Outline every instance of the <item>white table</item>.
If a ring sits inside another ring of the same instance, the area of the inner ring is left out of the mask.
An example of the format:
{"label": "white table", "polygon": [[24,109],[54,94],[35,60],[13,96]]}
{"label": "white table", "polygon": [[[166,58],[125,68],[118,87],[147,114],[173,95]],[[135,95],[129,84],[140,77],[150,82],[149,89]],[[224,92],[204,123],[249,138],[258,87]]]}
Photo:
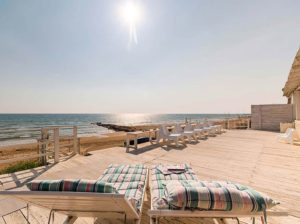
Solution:
{"label": "white table", "polygon": [[[138,137],[149,137],[149,140],[152,145],[153,139],[152,141],[153,134],[156,139],[157,137],[158,130],[156,129],[154,130],[144,131],[128,132],[126,136],[126,151],[128,151],[130,147],[131,148],[137,149],[138,148],[138,144],[137,143]],[[134,145],[130,145],[130,140],[133,139],[134,141]]]}

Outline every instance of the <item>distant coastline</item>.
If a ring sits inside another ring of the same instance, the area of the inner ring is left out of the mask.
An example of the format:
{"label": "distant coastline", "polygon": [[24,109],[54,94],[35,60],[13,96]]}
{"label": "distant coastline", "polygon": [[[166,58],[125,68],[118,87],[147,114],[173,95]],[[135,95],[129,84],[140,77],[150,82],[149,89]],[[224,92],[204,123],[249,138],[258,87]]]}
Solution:
{"label": "distant coastline", "polygon": [[[156,124],[184,122],[186,118],[191,121],[208,119],[214,121],[223,120],[227,118],[232,118],[236,117],[249,116],[249,114],[0,114],[0,130],[7,130],[32,129],[50,126],[74,125],[78,126],[78,137],[91,137],[95,136],[98,137],[115,131],[96,125],[95,123],[99,122],[120,125],[151,125]],[[0,134],[0,145],[6,145],[15,144],[19,142],[24,143],[35,143],[34,138],[39,137],[37,133],[24,132],[26,133],[18,133]]]}

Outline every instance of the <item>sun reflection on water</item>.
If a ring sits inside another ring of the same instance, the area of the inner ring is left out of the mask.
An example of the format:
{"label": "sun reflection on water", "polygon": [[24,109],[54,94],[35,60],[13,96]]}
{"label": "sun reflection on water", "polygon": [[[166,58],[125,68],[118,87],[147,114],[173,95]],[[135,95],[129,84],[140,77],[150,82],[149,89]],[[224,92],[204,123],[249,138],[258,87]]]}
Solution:
{"label": "sun reflection on water", "polygon": [[152,123],[153,117],[156,115],[151,114],[133,113],[126,113],[124,114],[115,114],[111,115],[113,120],[115,120],[115,123],[123,125],[132,125],[143,124],[147,124]]}

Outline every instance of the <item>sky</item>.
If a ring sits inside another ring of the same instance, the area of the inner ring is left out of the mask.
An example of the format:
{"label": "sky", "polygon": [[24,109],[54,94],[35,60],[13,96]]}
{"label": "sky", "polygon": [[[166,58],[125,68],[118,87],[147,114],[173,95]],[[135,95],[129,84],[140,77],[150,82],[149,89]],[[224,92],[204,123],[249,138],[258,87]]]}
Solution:
{"label": "sky", "polygon": [[135,23],[137,42],[130,39],[130,26],[121,11],[129,1],[107,0],[103,1],[97,0],[25,0],[0,0],[0,113],[251,113],[251,104],[286,103],[287,99],[282,96],[282,91],[293,61],[300,44],[300,0],[254,0],[250,1],[232,0],[187,0],[134,0],[130,1],[138,9],[139,17]]}

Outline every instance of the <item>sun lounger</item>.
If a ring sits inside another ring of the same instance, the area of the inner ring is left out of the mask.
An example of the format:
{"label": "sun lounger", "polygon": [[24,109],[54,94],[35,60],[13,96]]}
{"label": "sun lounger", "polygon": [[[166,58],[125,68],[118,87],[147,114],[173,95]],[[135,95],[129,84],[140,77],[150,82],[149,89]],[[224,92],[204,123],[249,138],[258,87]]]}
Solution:
{"label": "sun lounger", "polygon": [[277,140],[282,140],[287,141],[291,144],[293,144],[293,134],[295,130],[296,129],[291,128],[287,128],[286,132],[282,134],[278,134],[277,136]]}
{"label": "sun lounger", "polygon": [[202,127],[206,129],[207,129],[211,130],[209,132],[209,134],[215,135],[217,132],[219,128],[220,127],[218,127],[214,125],[210,125],[208,121],[206,119],[203,123]]}
{"label": "sun lounger", "polygon": [[157,138],[157,142],[158,144],[161,139],[166,140],[164,139],[170,140],[175,142],[177,148],[179,145],[179,140],[181,139],[183,142],[184,144],[184,136],[181,134],[171,134],[164,125],[162,125],[159,130],[158,136]]}
{"label": "sun lounger", "polygon": [[204,126],[206,125],[199,123],[201,122],[197,122],[196,125],[198,129],[202,129],[204,133],[205,132],[207,135],[207,136],[211,134],[215,135],[215,130],[216,132],[215,128],[208,126]]}
{"label": "sun lounger", "polygon": [[205,129],[201,127],[200,123],[198,122],[197,121],[194,129],[194,130],[197,134],[199,139],[203,136],[207,137],[206,136],[205,133],[206,133]]}
{"label": "sun lounger", "polygon": [[[0,192],[0,195],[14,198],[25,202],[26,203],[49,209],[50,213],[49,220],[53,212],[58,212],[69,216],[64,223],[74,223],[78,217],[93,217],[103,219],[101,218],[112,220],[119,219],[124,220],[125,223],[140,223],[141,214],[148,176],[148,170],[142,165],[111,165],[97,181],[101,182],[105,181],[114,187],[117,191],[117,193],[103,193],[87,192],[53,191],[4,191]],[[36,187],[42,187],[39,185],[32,185]],[[61,188],[62,184],[56,185]],[[86,188],[92,185],[87,185]]]}
{"label": "sun lounger", "polygon": [[[287,216],[287,212],[274,212],[265,209],[261,210],[262,206],[255,200],[258,192],[244,186],[231,182],[199,181],[197,177],[189,165],[185,164],[180,165],[156,165],[151,168],[150,178],[151,200],[151,208],[148,212],[151,224],[158,223],[160,218],[198,218],[212,218],[215,223],[227,223],[227,218],[232,218],[236,219],[244,217],[257,217],[261,218],[263,223],[266,223],[266,216]],[[185,204],[185,206],[175,206],[170,200],[172,194],[182,187],[175,183],[185,184],[186,186],[197,187],[202,191],[207,191],[206,197],[201,197],[206,195],[201,193],[198,199],[197,197],[199,194],[194,195],[185,190],[182,195],[178,195],[175,198],[179,204],[184,201],[183,197],[191,204]],[[202,209],[194,208],[190,208],[193,203],[195,207],[195,201],[197,208],[199,205]],[[219,197],[223,191],[225,202],[220,201],[223,197]],[[240,203],[239,205],[234,205],[233,201]],[[231,200],[225,200],[228,195]],[[252,212],[247,211],[252,208],[253,208]],[[248,191],[244,193],[242,190]],[[237,195],[233,193],[237,191]],[[243,197],[239,197],[240,193]]]}
{"label": "sun lounger", "polygon": [[196,124],[195,128],[194,129],[190,123],[187,123],[184,130],[187,131],[193,131],[197,137],[198,138],[200,139],[205,133],[205,131]]}
{"label": "sun lounger", "polygon": [[214,125],[206,119],[204,123],[204,126],[209,127],[215,130],[216,133],[221,133],[222,127],[222,125]]}
{"label": "sun lounger", "polygon": [[183,136],[188,138],[189,144],[191,141],[192,136],[195,140],[197,140],[196,133],[192,130],[189,131],[183,130],[179,124],[176,124],[174,128],[174,132],[175,134],[179,134],[183,135]]}

